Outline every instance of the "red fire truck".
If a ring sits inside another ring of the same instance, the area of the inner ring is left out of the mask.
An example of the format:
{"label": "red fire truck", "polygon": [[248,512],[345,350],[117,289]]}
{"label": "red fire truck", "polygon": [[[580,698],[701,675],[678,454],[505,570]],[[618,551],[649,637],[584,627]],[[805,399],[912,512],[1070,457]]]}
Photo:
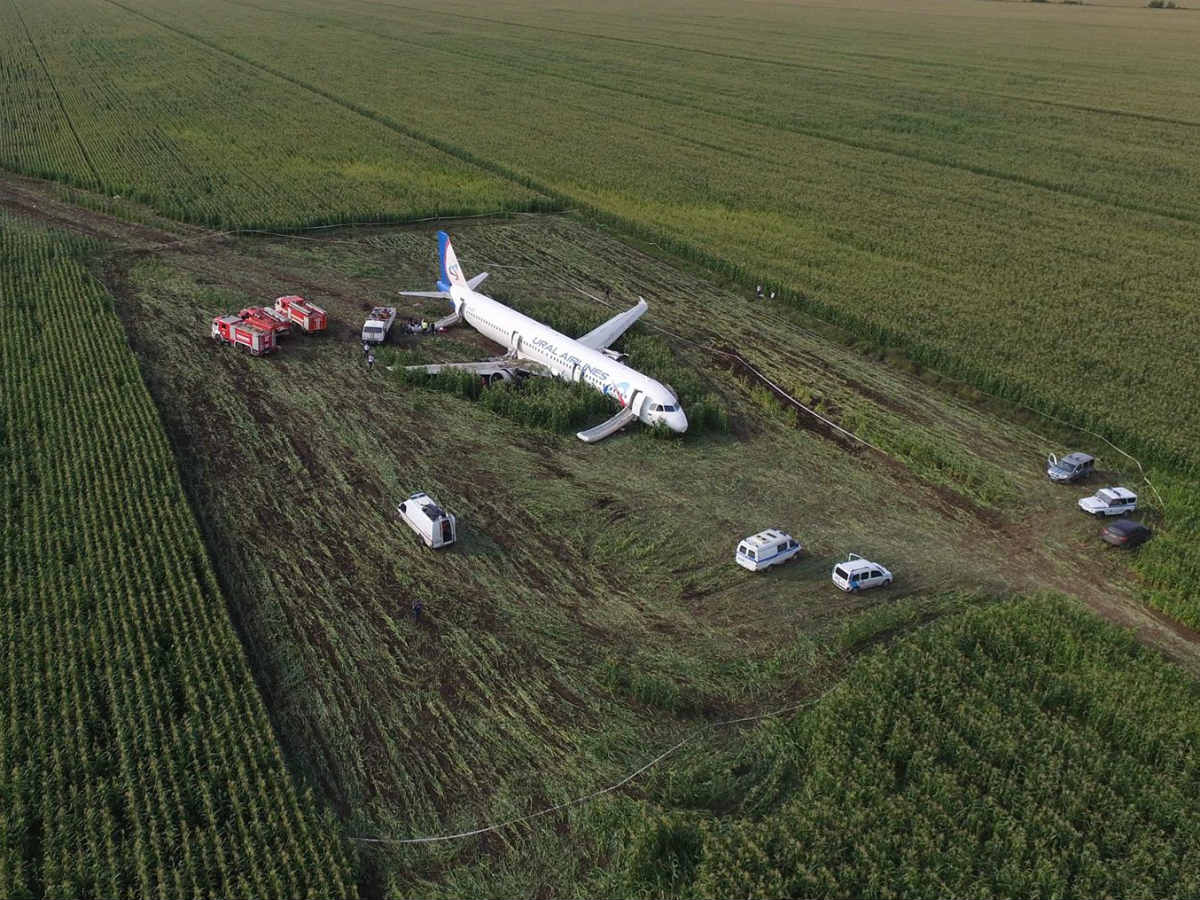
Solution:
{"label": "red fire truck", "polygon": [[287,316],[271,307],[249,307],[240,311],[238,315],[244,320],[257,327],[275,332],[276,340],[291,331],[291,323]]}
{"label": "red fire truck", "polygon": [[212,338],[221,342],[240,346],[257,356],[272,352],[276,346],[274,331],[260,328],[235,315],[216,316],[212,321]]}
{"label": "red fire truck", "polygon": [[275,309],[286,316],[306,333],[322,331],[326,330],[326,314],[325,310],[299,296],[290,295],[277,298],[275,302]]}

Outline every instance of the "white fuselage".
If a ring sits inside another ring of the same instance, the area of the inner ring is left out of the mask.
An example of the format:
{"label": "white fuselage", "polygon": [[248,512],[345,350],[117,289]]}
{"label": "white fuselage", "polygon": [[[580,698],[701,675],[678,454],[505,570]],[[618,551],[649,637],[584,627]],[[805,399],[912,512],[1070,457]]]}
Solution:
{"label": "white fuselage", "polygon": [[486,337],[505,347],[514,357],[538,363],[562,380],[581,382],[629,407],[639,419],[651,425],[662,424],[676,432],[687,430],[687,419],[672,391],[657,381],[619,362],[601,351],[593,349],[464,285],[453,285],[451,295],[465,321]]}

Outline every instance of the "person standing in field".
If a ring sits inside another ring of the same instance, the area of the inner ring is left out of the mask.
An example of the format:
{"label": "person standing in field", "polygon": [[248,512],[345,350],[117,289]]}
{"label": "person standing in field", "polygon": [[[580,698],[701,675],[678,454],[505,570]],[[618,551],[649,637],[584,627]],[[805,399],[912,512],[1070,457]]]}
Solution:
{"label": "person standing in field", "polygon": [[423,605],[420,599],[419,598],[412,600],[411,610],[413,621],[419,623],[421,614],[423,610]]}
{"label": "person standing in field", "polygon": [[367,367],[369,371],[372,368],[375,361],[375,357],[373,351],[368,351],[367,358]]}

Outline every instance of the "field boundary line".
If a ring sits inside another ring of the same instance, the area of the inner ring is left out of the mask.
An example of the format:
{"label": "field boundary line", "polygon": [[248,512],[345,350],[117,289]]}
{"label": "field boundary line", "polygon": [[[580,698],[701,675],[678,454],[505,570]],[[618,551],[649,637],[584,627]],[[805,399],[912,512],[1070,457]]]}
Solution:
{"label": "field boundary line", "polygon": [[[361,239],[349,240],[333,238],[308,238],[300,232],[376,227],[385,228],[401,228],[426,222],[464,220],[496,217],[537,216],[543,213],[501,209],[479,213],[438,215],[402,220],[359,221],[300,226],[290,229],[273,230],[258,228],[235,228],[217,231],[206,231],[200,234],[163,242],[156,242],[145,252],[161,252],[190,244],[243,235],[257,235],[296,240],[306,240],[323,243],[364,244]],[[98,255],[128,253],[128,248],[116,248]]]}
{"label": "field boundary line", "polygon": [[618,789],[670,756],[687,744],[707,732],[737,724],[777,717],[817,703],[839,686],[839,682],[817,696],[773,711],[701,725],[675,744],[617,782],[583,795],[525,815],[463,832],[410,838],[385,838],[362,836],[348,836],[350,840],[366,843],[392,845],[405,845],[435,843],[463,839],[495,831],[516,825],[585,803]]}
{"label": "field boundary line", "polygon": [[20,22],[32,49],[40,64],[54,93],[58,105],[94,180],[97,188],[103,188],[103,184],[82,140],[64,104],[61,94],[40,50],[33,38],[16,0],[9,0]]}

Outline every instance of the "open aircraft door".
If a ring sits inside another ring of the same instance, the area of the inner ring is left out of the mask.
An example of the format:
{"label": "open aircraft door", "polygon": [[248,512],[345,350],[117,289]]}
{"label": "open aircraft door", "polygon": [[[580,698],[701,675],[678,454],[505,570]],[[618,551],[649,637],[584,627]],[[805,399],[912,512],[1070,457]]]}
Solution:
{"label": "open aircraft door", "polygon": [[640,418],[643,406],[646,399],[645,393],[639,390],[635,390],[633,395],[628,405],[634,416]]}
{"label": "open aircraft door", "polygon": [[582,378],[583,370],[581,364],[577,363],[573,365],[571,373],[571,382],[579,382]]}
{"label": "open aircraft door", "polygon": [[520,356],[522,339],[519,331],[514,330],[511,335],[510,340],[511,352],[516,356]]}

